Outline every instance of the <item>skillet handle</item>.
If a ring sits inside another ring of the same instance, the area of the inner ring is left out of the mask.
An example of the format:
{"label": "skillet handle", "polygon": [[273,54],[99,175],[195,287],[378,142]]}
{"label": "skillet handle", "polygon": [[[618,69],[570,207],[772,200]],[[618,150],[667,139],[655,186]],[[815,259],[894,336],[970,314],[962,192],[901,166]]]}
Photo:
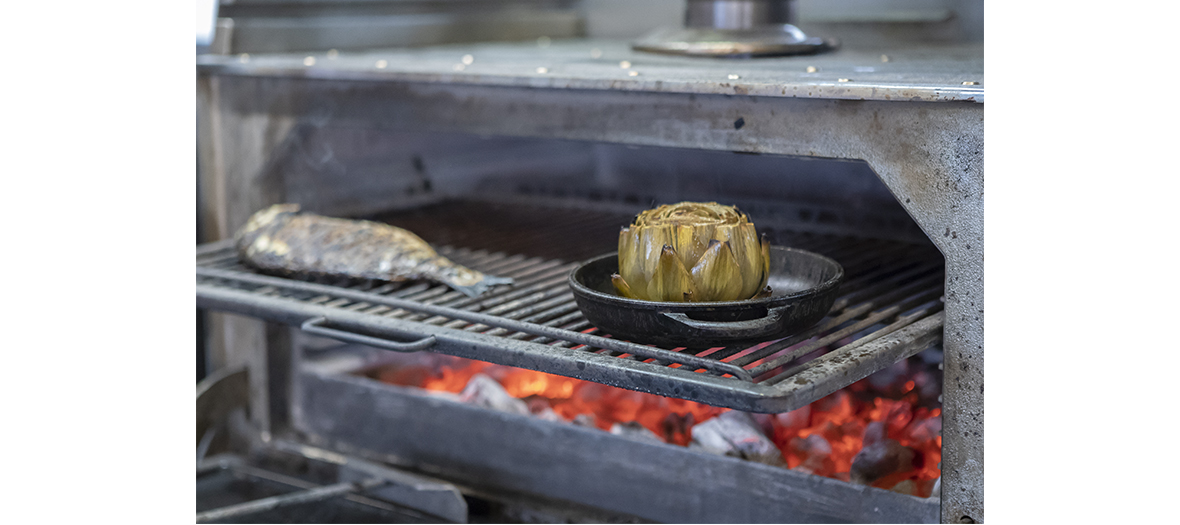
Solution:
{"label": "skillet handle", "polygon": [[772,329],[780,323],[787,312],[794,305],[784,305],[776,307],[769,308],[766,316],[758,319],[726,322],[722,321],[703,321],[692,319],[683,313],[661,312],[664,317],[693,329],[714,332],[724,332],[725,336],[740,337],[757,337]]}
{"label": "skillet handle", "polygon": [[433,335],[411,342],[399,342],[358,334],[324,326],[329,321],[323,316],[309,319],[301,324],[300,328],[304,331],[312,334],[330,338],[345,342],[357,343],[398,352],[413,352],[423,350],[433,345],[437,341]]}

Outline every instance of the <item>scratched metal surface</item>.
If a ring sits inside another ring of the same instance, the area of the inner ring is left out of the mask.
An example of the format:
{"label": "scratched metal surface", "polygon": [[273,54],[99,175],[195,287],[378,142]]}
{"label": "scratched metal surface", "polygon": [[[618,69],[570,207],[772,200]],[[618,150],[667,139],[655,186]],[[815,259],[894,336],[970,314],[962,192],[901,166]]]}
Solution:
{"label": "scratched metal surface", "polygon": [[556,40],[544,46],[536,42],[512,43],[462,44],[413,49],[390,49],[342,52],[328,50],[312,53],[236,55],[203,55],[197,58],[198,69],[205,74],[296,77],[345,80],[360,80],[569,89],[764,96],[856,100],[958,101],[983,102],[984,74],[982,44],[928,45],[900,45],[853,49],[849,48],[811,56],[750,59],[708,59],[659,55],[633,51],[625,40]]}

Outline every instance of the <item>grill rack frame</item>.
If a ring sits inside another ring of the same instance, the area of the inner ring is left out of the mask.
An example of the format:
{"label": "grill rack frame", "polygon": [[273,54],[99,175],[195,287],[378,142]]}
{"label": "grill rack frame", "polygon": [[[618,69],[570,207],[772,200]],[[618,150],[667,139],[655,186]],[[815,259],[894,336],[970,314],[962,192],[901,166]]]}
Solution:
{"label": "grill rack frame", "polygon": [[[230,240],[200,246],[197,253],[197,307],[235,313],[304,328],[310,333],[395,350],[423,350],[551,373],[623,388],[751,412],[774,413],[797,409],[941,341],[943,322],[941,261],[903,258],[863,271],[865,260],[906,251],[905,243],[866,241],[828,235],[820,238],[795,238],[809,249],[826,251],[852,263],[848,281],[827,318],[809,330],[787,338],[755,344],[675,350],[599,336],[578,311],[564,278],[576,264],[540,257],[440,246],[438,252],[472,268],[517,277],[519,283],[471,300],[442,285],[417,282],[381,283],[343,279],[317,279],[323,283],[261,274],[239,263]],[[470,203],[438,208],[438,213],[475,213]],[[586,219],[591,223],[617,220],[608,216]],[[416,230],[428,239],[432,232]]]}

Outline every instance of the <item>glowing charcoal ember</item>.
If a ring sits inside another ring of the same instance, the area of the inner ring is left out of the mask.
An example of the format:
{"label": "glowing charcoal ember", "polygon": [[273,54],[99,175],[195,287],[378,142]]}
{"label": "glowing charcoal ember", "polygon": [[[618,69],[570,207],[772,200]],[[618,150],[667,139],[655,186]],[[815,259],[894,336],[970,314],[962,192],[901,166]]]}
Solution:
{"label": "glowing charcoal ember", "polygon": [[691,439],[691,429],[695,424],[695,418],[692,413],[680,414],[673,412],[668,412],[664,417],[660,424],[661,433],[665,441],[671,443],[686,446]]}
{"label": "glowing charcoal ember", "polygon": [[574,425],[595,428],[597,427],[596,417],[592,414],[577,414],[571,421]]}
{"label": "glowing charcoal ember", "polygon": [[549,421],[561,422],[565,421],[562,417],[553,410],[547,398],[536,396],[531,396],[525,400],[529,411],[533,417]]}
{"label": "glowing charcoal ember", "polygon": [[837,474],[849,472],[854,455],[861,449],[865,424],[858,419],[852,419],[837,425],[831,421],[823,421],[818,428],[800,433],[800,437],[809,437],[815,435],[822,437],[829,445],[833,452],[832,456],[833,470],[825,475],[847,479],[843,476],[837,476]]}
{"label": "glowing charcoal ember", "polygon": [[918,484],[912,479],[907,479],[898,483],[889,489],[889,490],[903,494],[910,495],[912,496],[917,494],[918,490]]}
{"label": "glowing charcoal ember", "polygon": [[[525,404],[526,411],[538,417],[606,431],[629,429],[673,445],[701,447],[710,437],[710,427],[735,418],[744,418],[747,432],[760,433],[779,451],[773,464],[850,482],[855,458],[863,462],[882,451],[880,440],[862,457],[868,426],[911,453],[910,469],[879,477],[873,485],[923,497],[938,496],[939,462],[941,458],[941,411],[934,395],[932,400],[921,395],[923,385],[942,381],[935,363],[910,362],[910,376],[897,376],[880,383],[886,393],[864,380],[795,411],[778,414],[750,415],[679,399],[661,397],[539,372],[444,356],[429,363],[411,359],[402,364],[406,369],[379,369],[367,373],[384,381],[458,394],[477,373],[500,383],[508,395]],[[721,434],[711,433],[718,441],[713,448],[733,451],[731,455],[743,457]],[[860,464],[857,471],[858,479],[864,478],[866,463]],[[728,413],[718,422],[706,423]]]}
{"label": "glowing charcoal ember", "polygon": [[940,379],[928,372],[924,371],[919,371],[914,374],[915,389],[914,392],[918,395],[918,401],[922,404],[935,404],[942,391],[941,383]]}
{"label": "glowing charcoal ember", "polygon": [[832,458],[832,449],[828,441],[818,434],[812,434],[804,438],[792,438],[788,446],[789,454],[796,463],[790,467],[800,471],[823,476],[830,476],[835,473],[835,464]]}
{"label": "glowing charcoal ember", "polygon": [[886,425],[881,422],[874,422],[869,424],[865,431],[864,444],[862,449],[853,460],[850,473],[850,480],[855,483],[885,488],[889,488],[910,477],[915,470],[915,460],[922,462],[913,450],[886,436]]}
{"label": "glowing charcoal ember", "polygon": [[884,422],[887,437],[897,440],[904,438],[906,429],[913,419],[912,408],[910,404],[903,401],[893,400],[882,398],[874,398],[873,407],[868,414],[871,420]]}
{"label": "glowing charcoal ember", "polygon": [[710,420],[697,425],[692,430],[693,439],[689,448],[699,448],[711,453],[732,456],[776,466],[785,466],[781,453],[777,447],[763,432],[757,421],[747,413],[738,411],[728,411]]}
{"label": "glowing charcoal ember", "polygon": [[780,447],[784,447],[787,442],[810,424],[811,410],[811,404],[792,411],[773,415],[772,424],[773,429],[772,436],[774,440]]}
{"label": "glowing charcoal ember", "polygon": [[627,423],[613,423],[609,431],[611,434],[639,441],[658,442],[664,442],[660,437],[640,424],[635,422]]}
{"label": "glowing charcoal ember", "polygon": [[919,481],[932,482],[940,477],[940,471],[938,464],[941,460],[941,419],[937,417],[928,417],[926,418],[915,418],[915,422],[907,429],[900,443],[917,451],[923,456],[923,465],[916,477]]}
{"label": "glowing charcoal ember", "polygon": [[503,412],[525,415],[530,414],[527,403],[510,395],[497,381],[483,374],[477,374],[471,378],[467,385],[460,394],[461,401],[485,408]]}

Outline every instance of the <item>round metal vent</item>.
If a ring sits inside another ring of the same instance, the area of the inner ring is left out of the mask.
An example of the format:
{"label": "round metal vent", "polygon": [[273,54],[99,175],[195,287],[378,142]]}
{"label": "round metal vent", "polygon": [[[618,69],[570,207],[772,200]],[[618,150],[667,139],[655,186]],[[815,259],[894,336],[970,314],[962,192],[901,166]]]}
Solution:
{"label": "round metal vent", "polygon": [[794,18],[791,0],[688,0],[685,27],[659,30],[633,43],[632,48],[637,51],[705,57],[755,57],[812,54],[836,48],[837,42],[816,37],[809,37],[797,27],[789,23]]}

